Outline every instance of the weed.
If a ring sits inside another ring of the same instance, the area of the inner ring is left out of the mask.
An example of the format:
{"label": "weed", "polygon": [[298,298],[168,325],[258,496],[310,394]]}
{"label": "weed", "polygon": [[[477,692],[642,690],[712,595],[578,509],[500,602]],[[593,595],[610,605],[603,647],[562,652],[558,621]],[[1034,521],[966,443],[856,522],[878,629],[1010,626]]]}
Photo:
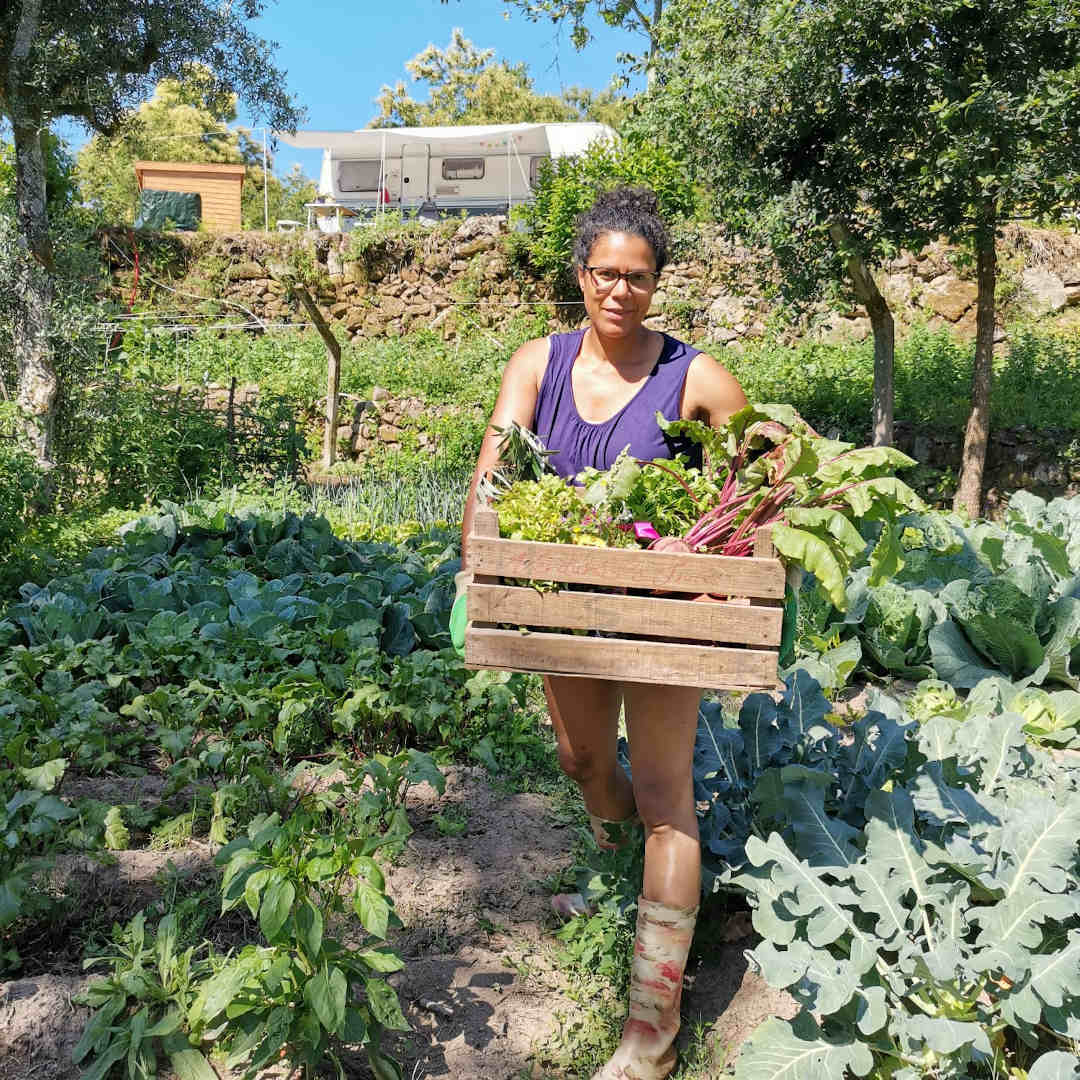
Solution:
{"label": "weed", "polygon": [[689,1025],[689,1032],[684,1024],[682,1040],[685,1044],[679,1054],[678,1068],[672,1075],[672,1080],[709,1080],[713,1075],[714,1050],[709,1038],[710,1030],[708,1024],[699,1017]]}
{"label": "weed", "polygon": [[467,807],[463,804],[449,804],[444,811],[434,816],[432,820],[439,834],[445,837],[458,837],[463,835],[467,832],[469,815]]}
{"label": "weed", "polygon": [[[151,830],[149,849],[156,851],[166,851],[183,847],[189,843],[193,837],[196,821],[199,816],[199,812],[194,805],[191,810],[183,812],[168,819]],[[206,824],[206,816],[202,815],[202,823]]]}

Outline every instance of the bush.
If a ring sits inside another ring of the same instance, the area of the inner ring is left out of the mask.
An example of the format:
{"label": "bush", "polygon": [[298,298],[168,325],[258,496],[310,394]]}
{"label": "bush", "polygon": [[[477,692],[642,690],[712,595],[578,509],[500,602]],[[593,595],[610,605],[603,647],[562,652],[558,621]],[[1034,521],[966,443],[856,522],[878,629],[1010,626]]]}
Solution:
{"label": "bush", "polygon": [[[873,344],[870,340],[855,344],[829,344],[805,342],[793,347],[768,342],[751,347],[740,356],[715,346],[714,355],[722,356],[752,401],[787,401],[822,432],[838,428],[844,438],[861,444],[869,440],[872,408]],[[995,360],[995,379],[992,395],[991,428],[998,429],[1023,426],[1080,431],[1080,337],[1022,331],[1015,334],[1008,352]],[[916,327],[898,344],[895,357],[895,418],[914,427],[960,437],[970,409],[973,343],[955,340],[947,330],[932,332]]]}
{"label": "bush", "polygon": [[6,403],[0,405],[0,552],[10,547],[24,534],[32,497],[38,483],[40,475],[32,455],[21,446],[17,434],[17,420],[14,408]]}
{"label": "bush", "polygon": [[591,205],[598,193],[624,183],[647,185],[657,193],[661,215],[669,222],[693,215],[695,208],[695,192],[682,167],[666,151],[647,143],[596,141],[581,156],[565,157],[543,163],[532,202],[517,209],[514,214],[529,230],[524,234],[513,234],[514,252],[561,289],[576,293],[576,285],[571,276],[572,249],[575,219]]}
{"label": "bush", "polygon": [[224,402],[219,409],[206,408],[201,392],[163,387],[147,376],[122,381],[117,371],[110,380],[65,388],[60,404],[57,444],[61,496],[69,503],[90,497],[114,506],[136,506],[163,498],[186,498],[196,489],[217,488],[256,473],[270,481],[297,473],[303,457],[303,434],[294,403],[270,392],[261,395],[257,406],[235,403],[230,424]]}

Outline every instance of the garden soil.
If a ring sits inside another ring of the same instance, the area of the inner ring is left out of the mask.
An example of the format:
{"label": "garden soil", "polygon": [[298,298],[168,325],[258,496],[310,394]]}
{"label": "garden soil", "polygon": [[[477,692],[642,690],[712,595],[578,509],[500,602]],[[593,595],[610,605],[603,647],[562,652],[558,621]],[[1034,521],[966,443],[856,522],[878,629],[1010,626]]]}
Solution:
{"label": "garden soil", "polygon": [[[443,797],[424,785],[409,792],[408,811],[415,830],[404,851],[387,867],[387,886],[405,926],[392,943],[407,964],[393,979],[412,1029],[388,1047],[402,1063],[405,1078],[443,1077],[482,1080],[577,1076],[553,1067],[546,1049],[563,1024],[573,1021],[576,1008],[558,966],[557,922],[548,905],[552,880],[568,865],[574,827],[547,797],[535,794],[508,794],[492,786],[481,769],[449,768]],[[0,1079],[77,1080],[80,1072],[70,1057],[89,1012],[72,1000],[90,979],[80,969],[80,955],[67,955],[59,939],[53,949],[39,942],[35,973],[0,984]],[[711,1060],[704,1070],[685,1075],[717,1077],[755,1027],[770,1015],[794,1016],[795,1003],[749,972],[743,953],[753,942],[746,913],[733,915],[698,948],[687,975],[682,1043],[688,1044],[693,1032],[704,1033]],[[73,859],[58,867],[101,920],[123,921],[158,896],[173,870],[182,877],[211,878],[212,851],[197,840],[175,850],[120,852],[114,865],[103,866],[87,859]],[[443,836],[436,819],[464,821],[461,836]],[[351,1070],[359,1078],[368,1074],[360,1058]]]}

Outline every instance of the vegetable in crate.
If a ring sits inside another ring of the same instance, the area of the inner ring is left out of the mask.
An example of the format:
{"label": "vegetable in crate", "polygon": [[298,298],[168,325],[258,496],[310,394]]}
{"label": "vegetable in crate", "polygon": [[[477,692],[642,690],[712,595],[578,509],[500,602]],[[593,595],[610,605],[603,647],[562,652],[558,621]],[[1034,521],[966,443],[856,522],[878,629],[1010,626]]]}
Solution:
{"label": "vegetable in crate", "polygon": [[636,542],[635,523],[649,523],[662,538],[649,546],[669,550],[675,537],[681,550],[737,556],[751,555],[757,530],[769,525],[774,546],[787,564],[814,573],[839,611],[847,608],[843,581],[852,562],[868,545],[857,525],[863,522],[877,522],[881,528],[869,556],[871,585],[893,576],[903,567],[904,557],[895,522],[901,512],[925,508],[915,492],[892,473],[915,462],[892,447],[862,447],[821,437],[789,405],[759,404],[743,408],[716,430],[698,421],[656,419],[667,434],[686,437],[703,447],[702,469],[692,469],[680,458],[641,462],[623,452],[609,470],[586,469],[576,478],[582,487],[573,490],[551,475],[513,483],[488,495],[499,511],[501,535],[548,542],[581,543],[589,536],[608,546],[633,546]]}

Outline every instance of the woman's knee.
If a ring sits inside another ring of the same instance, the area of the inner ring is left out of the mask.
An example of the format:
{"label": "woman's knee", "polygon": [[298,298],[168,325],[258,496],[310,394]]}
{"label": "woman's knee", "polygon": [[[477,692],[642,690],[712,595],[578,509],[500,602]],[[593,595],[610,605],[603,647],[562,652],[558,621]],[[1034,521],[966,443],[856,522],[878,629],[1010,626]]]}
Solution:
{"label": "woman's knee", "polygon": [[649,832],[670,827],[684,831],[692,821],[697,822],[693,799],[692,779],[689,775],[677,777],[653,777],[640,776],[635,772],[633,782],[635,801],[642,821]]}
{"label": "woman's knee", "polygon": [[614,770],[614,761],[604,761],[601,756],[589,751],[575,747],[561,739],[558,744],[558,758],[561,769],[569,778],[580,784],[591,782]]}

